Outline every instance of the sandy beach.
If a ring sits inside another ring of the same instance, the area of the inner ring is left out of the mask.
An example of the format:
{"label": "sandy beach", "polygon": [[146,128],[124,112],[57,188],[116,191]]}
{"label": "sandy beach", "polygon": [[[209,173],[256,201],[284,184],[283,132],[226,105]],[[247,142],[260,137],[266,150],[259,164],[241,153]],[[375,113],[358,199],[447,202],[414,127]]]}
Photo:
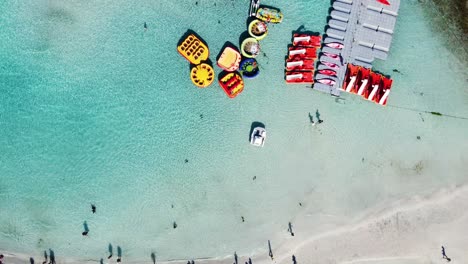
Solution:
{"label": "sandy beach", "polygon": [[[408,200],[400,200],[388,208],[370,212],[360,221],[351,225],[340,226],[323,233],[313,234],[304,229],[308,224],[307,208],[302,214],[297,216],[293,225],[295,236],[293,237],[285,230],[282,244],[278,244],[271,240],[274,260],[268,256],[267,245],[265,241],[265,252],[250,256],[238,256],[238,263],[246,263],[250,257],[253,263],[263,264],[274,263],[292,263],[292,254],[296,257],[297,263],[388,264],[404,264],[408,263],[417,264],[446,263],[441,254],[441,245],[445,246],[447,255],[451,258],[451,263],[465,263],[468,258],[468,237],[459,234],[468,228],[468,185],[443,189],[427,197],[414,197]],[[5,253],[5,264],[18,264],[29,262],[30,256],[20,255],[12,253]],[[219,259],[197,259],[194,263],[234,263],[234,255]],[[56,263],[99,263],[100,260],[79,260],[67,259],[57,255]],[[156,255],[156,263],[186,264],[188,260],[172,261],[166,261],[158,260]],[[130,263],[151,263],[150,251],[147,260],[143,259]],[[36,263],[42,262],[43,257],[32,255]],[[110,261],[105,260],[104,263],[116,263],[115,258]],[[123,263],[129,263],[123,259]]]}

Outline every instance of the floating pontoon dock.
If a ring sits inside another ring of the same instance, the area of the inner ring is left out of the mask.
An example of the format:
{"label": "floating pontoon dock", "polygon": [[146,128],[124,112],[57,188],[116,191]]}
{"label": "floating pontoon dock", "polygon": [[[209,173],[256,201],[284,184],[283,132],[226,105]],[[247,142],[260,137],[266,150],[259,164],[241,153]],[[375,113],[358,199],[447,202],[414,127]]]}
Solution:
{"label": "floating pontoon dock", "polygon": [[[326,85],[316,82],[313,87],[316,90],[338,96],[340,95],[340,89],[346,73],[347,63],[351,63],[368,68],[372,68],[372,63],[375,58],[385,60],[389,52],[400,4],[400,0],[387,0],[391,5],[386,5],[381,3],[376,0],[335,0],[332,5],[332,10],[330,14],[328,25],[323,42],[324,43],[336,42],[344,44],[344,48],[341,50],[323,46],[321,51],[341,55],[342,57],[342,63],[323,55],[320,56],[319,61],[328,61],[339,65],[341,67],[337,70],[337,77],[333,77],[317,74],[314,79],[328,78],[337,81],[333,86]],[[319,63],[317,69],[329,69],[327,66]]]}

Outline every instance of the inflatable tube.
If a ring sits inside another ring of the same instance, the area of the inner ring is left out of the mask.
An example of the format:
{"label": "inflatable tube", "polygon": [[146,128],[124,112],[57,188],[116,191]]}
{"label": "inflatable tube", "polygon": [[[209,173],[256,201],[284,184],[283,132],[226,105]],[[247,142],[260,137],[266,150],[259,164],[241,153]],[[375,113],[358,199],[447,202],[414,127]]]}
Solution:
{"label": "inflatable tube", "polygon": [[248,32],[250,36],[256,38],[257,40],[261,40],[265,38],[268,33],[268,28],[266,24],[260,20],[256,19],[249,24],[248,28]]}
{"label": "inflatable tube", "polygon": [[259,73],[260,72],[257,61],[255,59],[251,58],[243,59],[239,67],[242,72],[243,76],[247,78],[255,78]]}
{"label": "inflatable tube", "polygon": [[190,76],[193,83],[200,88],[204,88],[210,85],[214,80],[214,72],[213,68],[209,65],[205,63],[196,66],[192,68]]}
{"label": "inflatable tube", "polygon": [[256,38],[251,37],[244,40],[241,45],[241,52],[244,57],[251,58],[255,58],[260,52],[260,46]]}

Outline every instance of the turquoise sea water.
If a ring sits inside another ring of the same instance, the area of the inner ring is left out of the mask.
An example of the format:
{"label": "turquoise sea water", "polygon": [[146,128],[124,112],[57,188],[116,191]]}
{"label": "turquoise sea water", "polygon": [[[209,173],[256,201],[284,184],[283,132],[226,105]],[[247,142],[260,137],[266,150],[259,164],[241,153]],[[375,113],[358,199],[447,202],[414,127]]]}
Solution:
{"label": "turquoise sea water", "polygon": [[[125,258],[146,259],[155,251],[159,259],[208,257],[263,252],[268,238],[280,245],[286,234],[287,225],[302,209],[308,212],[309,230],[324,232],[324,226],[344,224],[368,209],[405,196],[426,193],[445,186],[466,183],[467,177],[463,166],[468,161],[467,120],[430,115],[422,111],[434,111],[459,117],[468,117],[466,81],[466,67],[448,50],[444,39],[431,30],[431,22],[426,20],[418,1],[403,1],[389,60],[375,63],[375,69],[393,76],[394,83],[387,107],[380,107],[345,93],[340,100],[300,87],[285,85],[283,78],[284,57],[293,31],[303,25],[308,30],[323,32],[330,2],[321,0],[261,1],[281,9],[285,15],[284,23],[270,27],[269,35],[261,44],[264,54],[259,59],[262,71],[258,79],[246,80],[246,91],[231,101],[216,83],[206,89],[196,89],[189,80],[189,64],[176,51],[177,42],[187,29],[195,30],[208,44],[213,62],[226,40],[238,44],[240,34],[245,31],[248,1],[171,1],[131,1],[0,1],[0,157],[0,249],[39,255],[44,249],[53,248],[58,258],[99,259],[106,256],[109,243],[121,247]],[[247,142],[252,121],[264,122],[269,136],[263,149],[251,147]],[[307,114],[320,110],[324,123],[320,126],[310,127]],[[85,220],[90,228],[89,237],[81,237]],[[97,214],[91,214],[90,203],[97,204]],[[142,29],[145,21],[149,30]]]}

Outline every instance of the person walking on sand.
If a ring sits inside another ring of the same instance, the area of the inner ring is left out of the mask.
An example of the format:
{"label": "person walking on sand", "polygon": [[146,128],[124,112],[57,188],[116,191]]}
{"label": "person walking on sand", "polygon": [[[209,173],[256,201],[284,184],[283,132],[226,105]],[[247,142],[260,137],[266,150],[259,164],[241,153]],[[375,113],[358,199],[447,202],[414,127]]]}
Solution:
{"label": "person walking on sand", "polygon": [[0,254],[0,264],[3,264],[3,260],[4,256],[3,254]]}
{"label": "person walking on sand", "polygon": [[315,121],[314,123],[313,117],[309,111],[309,118],[310,122],[314,127],[315,125]]}
{"label": "person walking on sand", "polygon": [[274,260],[272,249],[271,248],[271,244],[269,239],[268,241],[269,255],[272,261],[273,260]]}
{"label": "person walking on sand", "polygon": [[291,236],[294,236],[294,232],[293,231],[291,222],[289,222],[288,225],[288,231],[290,232]]}
{"label": "person walking on sand", "polygon": [[321,116],[318,109],[316,111],[316,116],[319,124],[323,123],[323,120],[319,117]]}
{"label": "person walking on sand", "polygon": [[442,248],[442,258],[447,260],[447,262],[449,262],[452,260],[448,257],[447,257],[444,246],[440,247]]}
{"label": "person walking on sand", "polygon": [[45,259],[42,263],[42,264],[46,264],[48,260],[48,258],[47,251],[44,251],[44,257]]}

